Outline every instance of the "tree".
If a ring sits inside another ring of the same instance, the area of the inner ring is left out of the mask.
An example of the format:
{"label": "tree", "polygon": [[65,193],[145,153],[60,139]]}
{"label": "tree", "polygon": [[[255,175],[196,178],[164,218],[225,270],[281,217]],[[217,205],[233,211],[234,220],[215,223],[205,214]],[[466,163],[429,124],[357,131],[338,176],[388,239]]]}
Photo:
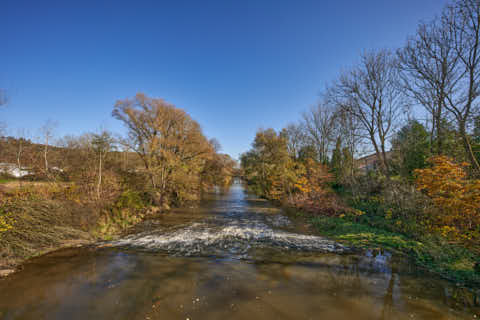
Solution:
{"label": "tree", "polygon": [[323,101],[315,107],[303,114],[303,123],[305,130],[306,138],[310,140],[310,144],[314,146],[317,150],[318,160],[323,163],[327,164],[331,145],[334,139],[333,135],[335,126],[336,112],[335,107],[327,103],[327,101]]}
{"label": "tree", "polygon": [[46,121],[46,122],[41,128],[40,130],[43,136],[44,144],[43,156],[44,158],[44,164],[45,176],[50,177],[49,171],[48,156],[49,144],[51,141],[53,137],[53,133],[55,129],[58,125],[58,123],[50,119]]}
{"label": "tree", "polygon": [[277,200],[282,199],[284,195],[289,193],[292,185],[292,161],[287,149],[287,139],[284,135],[276,133],[272,128],[264,130],[258,130],[255,137],[251,150],[241,156],[241,163],[247,179],[253,186],[256,192],[264,197]]}
{"label": "tree", "polygon": [[395,135],[392,140],[392,147],[394,154],[394,161],[398,171],[403,177],[411,179],[413,178],[413,174],[416,169],[424,169],[427,165],[427,160],[430,156],[430,143],[429,134],[424,126],[416,120],[411,120],[408,124],[401,128]]}
{"label": "tree", "polygon": [[111,134],[104,130],[99,134],[93,134],[91,143],[93,147],[94,152],[98,155],[98,174],[97,191],[97,198],[100,199],[101,197],[102,174],[103,164],[106,156],[113,148],[114,144],[114,140]]}
{"label": "tree", "polygon": [[435,154],[444,154],[443,144],[444,140],[442,123],[445,119],[447,106],[447,97],[452,94],[460,83],[463,73],[459,68],[459,57],[453,45],[454,37],[447,22],[451,10],[446,10],[443,16],[429,23],[420,23],[416,35],[408,40],[405,47],[397,51],[403,86],[413,99],[421,105],[430,115],[431,120],[430,139],[430,146]]}
{"label": "tree", "polygon": [[463,75],[462,79],[458,82],[458,87],[450,92],[446,97],[447,102],[446,107],[449,112],[453,115],[457,123],[459,133],[461,137],[466,154],[468,157],[476,174],[480,175],[480,165],[475,156],[472,148],[471,139],[468,130],[468,126],[473,119],[477,101],[480,94],[479,88],[480,64],[480,3],[476,0],[458,0],[454,5],[448,8],[446,14],[444,14],[446,23],[452,35],[452,45],[458,57],[460,71]]}
{"label": "tree", "polygon": [[474,122],[474,126],[473,135],[472,139],[473,145],[474,154],[478,162],[479,160],[480,162],[480,115],[479,115],[475,117]]}
{"label": "tree", "polygon": [[287,141],[287,148],[290,155],[293,159],[298,159],[300,150],[304,146],[306,142],[306,138],[305,129],[301,124],[292,123],[288,124],[286,128],[282,129],[281,135],[285,137]]}
{"label": "tree", "polygon": [[335,176],[335,177],[337,181],[338,182],[342,180],[343,171],[342,150],[342,142],[340,137],[337,137],[336,145],[335,148],[332,153],[332,157],[330,163],[330,167]]}
{"label": "tree", "polygon": [[388,174],[389,168],[386,150],[388,140],[398,124],[401,116],[407,106],[401,90],[398,85],[399,77],[395,59],[389,51],[383,50],[378,52],[371,52],[362,54],[361,64],[341,76],[335,88],[334,97],[339,107],[346,113],[358,121],[360,134],[371,142],[383,173]]}
{"label": "tree", "polygon": [[432,201],[435,207],[429,218],[431,227],[436,230],[441,231],[444,235],[448,235],[456,239],[462,239],[474,243],[480,239],[480,180],[468,179],[465,169],[468,163],[457,164],[452,159],[445,156],[439,156],[428,159],[432,166],[431,168],[421,169],[416,171],[418,177],[416,182],[418,190],[423,191]]}
{"label": "tree", "polygon": [[[16,153],[16,157],[17,169],[20,176],[23,170],[22,163],[22,159],[25,147],[26,142],[26,134],[25,129],[19,129],[16,141],[17,143]],[[20,179],[20,184],[22,183]]]}
{"label": "tree", "polygon": [[[7,96],[5,90],[0,88],[0,107],[1,107],[7,104],[8,101]],[[4,134],[6,126],[7,125],[2,122],[0,122],[0,136]]]}
{"label": "tree", "polygon": [[310,144],[306,144],[300,148],[298,157],[298,161],[301,162],[305,163],[307,159],[317,159],[319,158],[318,155],[316,148]]}
{"label": "tree", "polygon": [[207,160],[203,169],[202,174],[202,184],[206,187],[213,186],[217,186],[223,188],[228,187],[232,181],[234,175],[235,175],[234,171],[236,166],[236,161],[232,159],[229,155],[225,154],[216,154]]}
{"label": "tree", "polygon": [[128,130],[128,138],[127,142],[130,149],[137,153],[144,165],[144,172],[150,182],[151,193],[153,201],[159,205],[168,204],[172,201],[181,201],[195,198],[200,190],[200,173],[206,161],[214,152],[213,148],[202,132],[199,124],[195,121],[184,111],[160,99],[150,98],[140,93],[132,99],[119,100],[115,105],[112,114],[115,118],[123,122]]}

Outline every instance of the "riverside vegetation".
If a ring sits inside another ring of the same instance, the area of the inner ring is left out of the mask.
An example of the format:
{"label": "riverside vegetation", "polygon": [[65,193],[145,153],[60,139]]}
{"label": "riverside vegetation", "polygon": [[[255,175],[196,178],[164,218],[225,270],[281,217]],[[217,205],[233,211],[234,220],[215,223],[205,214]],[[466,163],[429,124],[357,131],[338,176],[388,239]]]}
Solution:
{"label": "riverside vegetation", "polygon": [[[273,129],[258,130],[251,150],[241,156],[241,174],[251,190],[263,197],[296,209],[323,235],[361,247],[379,247],[405,254],[427,269],[469,286],[480,286],[480,112],[478,108],[480,64],[480,2],[473,0],[455,0],[433,21],[420,23],[415,34],[398,50],[366,51],[355,65],[340,74],[323,92],[318,105],[302,115],[302,120],[277,132]],[[0,138],[0,162],[15,165],[18,170],[27,170],[31,176],[16,180],[7,176],[0,178],[0,256],[5,266],[14,265],[23,259],[62,245],[111,238],[147,216],[200,199],[202,192],[214,186],[228,185],[236,174],[235,163],[229,156],[219,153],[219,143],[205,137],[199,124],[185,112],[162,100],[139,94],[133,98],[117,101],[111,114],[126,126],[129,135],[121,138],[105,131],[55,139],[55,123],[47,122],[41,130],[41,137],[33,144],[24,129],[15,136]],[[0,90],[0,106],[7,101]],[[360,157],[373,151],[372,156]]]}
{"label": "riverside vegetation", "polygon": [[110,132],[88,133],[78,137],[66,136],[53,143],[53,129],[43,130],[46,138],[40,143],[34,143],[22,136],[18,137],[5,137],[0,139],[0,163],[16,164],[18,170],[27,170],[29,175],[19,179],[6,175],[0,180],[0,246],[1,268],[13,267],[25,259],[62,246],[88,243],[100,239],[110,239],[146,217],[192,201],[198,200],[202,192],[214,186],[224,186],[230,184],[234,173],[235,162],[227,155],[218,153],[219,145],[215,140],[209,140],[204,136],[198,123],[185,112],[159,99],[151,99],[141,93],[132,99],[117,101],[112,114],[125,123],[128,129],[128,138],[115,138]]}
{"label": "riverside vegetation", "polygon": [[[250,189],[262,197],[276,201],[297,210],[297,214],[305,216],[322,235],[359,247],[380,248],[404,254],[425,268],[464,285],[478,288],[480,283],[480,114],[478,109],[480,62],[480,2],[471,0],[458,0],[448,5],[439,17],[430,22],[420,23],[416,34],[410,37],[405,46],[395,51],[385,50],[364,52],[358,63],[340,74],[323,92],[318,105],[302,115],[302,120],[281,130],[259,129],[250,150],[241,156],[242,171]],[[362,158],[369,150],[374,154]],[[416,119],[413,114],[421,115]]]}

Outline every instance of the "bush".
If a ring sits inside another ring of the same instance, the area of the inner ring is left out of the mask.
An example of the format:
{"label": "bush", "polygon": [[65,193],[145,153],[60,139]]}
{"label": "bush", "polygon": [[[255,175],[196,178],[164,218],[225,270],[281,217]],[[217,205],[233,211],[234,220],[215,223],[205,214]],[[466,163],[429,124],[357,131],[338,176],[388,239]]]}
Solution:
{"label": "bush", "polygon": [[466,168],[468,164],[464,163],[460,164],[455,163],[452,159],[444,156],[440,156],[430,158],[431,168],[416,170],[417,178],[417,188],[428,196],[433,201],[433,207],[427,209],[429,215],[426,222],[429,227],[434,230],[439,231],[444,235],[452,239],[466,242],[477,243],[480,238],[480,180],[467,178]]}

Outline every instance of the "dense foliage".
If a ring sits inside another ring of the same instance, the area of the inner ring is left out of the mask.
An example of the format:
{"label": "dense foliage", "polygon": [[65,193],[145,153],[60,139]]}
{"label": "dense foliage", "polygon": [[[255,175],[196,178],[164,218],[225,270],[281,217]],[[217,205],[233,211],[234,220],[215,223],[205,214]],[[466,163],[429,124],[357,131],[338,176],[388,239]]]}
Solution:
{"label": "dense foliage", "polygon": [[432,157],[429,161],[432,165],[432,168],[420,169],[416,170],[418,177],[416,182],[418,190],[423,191],[432,201],[435,207],[427,209],[427,221],[429,222],[428,226],[440,231],[443,235],[447,235],[455,239],[478,242],[480,239],[480,180],[467,178],[467,174],[464,168],[468,165],[467,163],[457,164],[449,158],[445,156]]}
{"label": "dense foliage", "polygon": [[[137,94],[135,98],[117,101],[112,115],[123,122],[128,129],[128,139],[123,141],[130,149],[137,153],[143,164],[143,168],[139,171],[150,181],[148,187],[154,202],[159,205],[174,203],[180,203],[186,200],[196,200],[201,192],[202,178],[208,174],[205,170],[216,166],[206,166],[209,162],[214,161],[216,154],[214,147],[203,134],[199,124],[195,121],[184,111],[173,106],[160,99],[151,99],[142,94]],[[217,164],[230,165],[217,160]]]}
{"label": "dense foliage", "polygon": [[285,202],[290,205],[312,212],[334,208],[340,209],[338,200],[328,184],[333,180],[333,176],[325,165],[313,158],[307,153],[301,153],[297,156],[292,153],[293,148],[288,148],[288,138],[286,132],[277,133],[272,129],[258,130],[251,150],[241,156],[241,164],[245,178],[250,188],[260,195],[268,199]]}
{"label": "dense foliage", "polygon": [[273,129],[259,130],[250,150],[241,156],[241,163],[244,176],[252,190],[264,197],[316,214],[312,221],[323,233],[358,244],[358,238],[367,243],[394,248],[413,256],[420,263],[439,272],[479,283],[480,279],[475,275],[475,265],[480,265],[480,110],[479,106],[480,68],[480,2],[472,0],[455,0],[433,21],[419,24],[416,34],[410,37],[405,46],[395,52],[388,50],[366,51],[361,57],[358,64],[344,71],[323,91],[318,105],[303,114],[300,122],[289,124],[277,134]]}

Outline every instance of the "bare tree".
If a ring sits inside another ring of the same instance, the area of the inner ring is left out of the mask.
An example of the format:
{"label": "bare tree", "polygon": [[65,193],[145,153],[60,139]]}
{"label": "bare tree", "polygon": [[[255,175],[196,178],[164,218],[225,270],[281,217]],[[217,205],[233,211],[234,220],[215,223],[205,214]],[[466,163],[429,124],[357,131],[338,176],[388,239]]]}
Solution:
{"label": "bare tree", "polygon": [[401,73],[402,84],[408,94],[427,111],[431,118],[430,135],[430,141],[431,151],[439,154],[443,154],[443,124],[445,120],[447,108],[447,97],[454,93],[464,74],[458,67],[460,62],[456,49],[452,45],[454,39],[447,18],[451,14],[451,10],[447,10],[442,17],[436,19],[430,23],[420,23],[416,35],[408,40],[405,47],[397,51]]}
{"label": "bare tree", "polygon": [[218,153],[219,152],[221,151],[222,147],[219,141],[215,138],[211,138],[209,141],[210,145],[213,147],[214,151]]}
{"label": "bare tree", "polygon": [[342,108],[338,108],[335,123],[335,136],[337,141],[340,141],[342,149],[342,154],[345,176],[344,178],[348,178],[348,182],[352,183],[355,179],[355,167],[354,158],[359,152],[359,147],[363,139],[361,133],[360,126],[357,118],[346,112]]}
{"label": "bare tree", "polygon": [[113,148],[114,144],[114,140],[111,134],[104,130],[99,134],[93,134],[91,143],[95,152],[98,156],[98,176],[96,193],[99,200],[101,197],[102,175],[103,164],[107,155]]}
{"label": "bare tree", "polygon": [[343,74],[340,78],[335,88],[335,97],[337,105],[348,115],[355,118],[359,125],[360,134],[371,142],[376,154],[383,172],[388,175],[389,169],[386,149],[388,139],[393,132],[406,106],[404,97],[398,85],[398,74],[395,59],[389,51],[384,50],[377,52],[370,52],[362,55],[361,63],[350,71]]}
{"label": "bare tree", "polygon": [[[16,142],[16,165],[17,163],[18,176],[21,177],[23,172],[22,162],[23,156],[24,155],[25,145],[27,141],[27,134],[26,130],[22,128],[23,129],[18,129],[17,137]],[[22,185],[22,180],[20,180],[20,185]]]}
{"label": "bare tree", "polygon": [[44,160],[44,168],[46,176],[49,177],[49,172],[48,155],[49,145],[51,141],[54,136],[53,134],[55,129],[58,125],[58,123],[50,119],[46,121],[46,122],[41,128],[40,130],[43,136],[44,146],[43,154]]}
{"label": "bare tree", "polygon": [[[8,101],[7,96],[5,90],[0,88],[0,107],[1,107],[6,105]],[[0,136],[4,134],[6,129],[6,124],[2,122],[0,122]]]}
{"label": "bare tree", "polygon": [[457,88],[449,93],[446,98],[447,102],[446,107],[456,119],[459,133],[462,139],[467,156],[470,160],[475,171],[480,174],[480,165],[476,158],[472,149],[468,127],[469,123],[473,121],[473,117],[477,106],[477,100],[480,94],[479,88],[480,66],[480,2],[477,0],[458,0],[453,6],[447,9],[444,15],[444,20],[452,34],[453,41],[452,45],[458,56],[460,64],[460,71],[464,75]]}
{"label": "bare tree", "polygon": [[331,145],[334,140],[334,135],[333,137],[336,112],[336,108],[322,100],[316,107],[312,108],[307,112],[303,114],[303,121],[307,138],[309,139],[316,148],[319,158],[318,160],[324,163],[327,163]]}
{"label": "bare tree", "polygon": [[298,159],[300,150],[305,144],[306,137],[305,134],[305,129],[302,123],[289,123],[287,127],[282,130],[281,134],[286,137],[287,141],[287,148],[290,155],[293,159]]}

